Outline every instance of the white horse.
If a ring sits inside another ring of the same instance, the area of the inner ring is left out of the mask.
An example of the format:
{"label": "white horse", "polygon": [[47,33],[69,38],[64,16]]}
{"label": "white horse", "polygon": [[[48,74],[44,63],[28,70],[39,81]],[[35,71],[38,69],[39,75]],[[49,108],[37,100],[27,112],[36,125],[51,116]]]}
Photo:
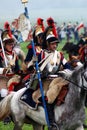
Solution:
{"label": "white horse", "polygon": [[[69,80],[70,82],[68,88],[69,86],[69,90],[67,96],[66,96],[64,104],[63,104],[59,106],[55,106],[54,110],[55,116],[55,120],[58,125],[59,129],[60,130],[84,130],[83,125],[85,118],[85,109],[84,104],[85,96],[87,88],[87,69],[83,67],[76,70],[74,71],[70,79]],[[14,121],[15,125],[14,130],[22,130],[22,125],[23,127],[25,117],[28,116],[29,118],[30,123],[32,123],[34,127],[34,130],[42,130],[44,125],[47,125],[45,115],[44,108],[42,106],[38,106],[38,108],[37,110],[33,110],[31,109],[26,105],[25,105],[19,101],[20,97],[27,89],[28,88],[23,88],[13,94],[9,105],[8,106],[10,105],[11,111],[10,111],[13,116]]]}
{"label": "white horse", "polygon": [[0,102],[0,121],[1,121],[9,115],[11,111],[10,107],[10,103],[12,102],[10,102],[14,94],[14,92],[11,93],[2,100]]}

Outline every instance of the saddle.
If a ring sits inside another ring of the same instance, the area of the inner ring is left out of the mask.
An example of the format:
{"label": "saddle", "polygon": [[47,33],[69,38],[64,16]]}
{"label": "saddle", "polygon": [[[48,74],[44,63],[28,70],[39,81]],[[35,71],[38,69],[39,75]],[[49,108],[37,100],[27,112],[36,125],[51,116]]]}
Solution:
{"label": "saddle", "polygon": [[32,98],[32,93],[33,95],[34,90],[30,88],[28,88],[21,96],[19,100],[21,102],[26,105],[28,106],[26,107],[30,107],[28,108],[35,110],[37,109],[37,105],[36,102],[34,102]]}
{"label": "saddle", "polygon": [[62,89],[59,94],[56,100],[56,105],[59,106],[65,102],[65,98],[68,92],[69,88],[68,87],[68,83],[66,86],[65,84],[62,88]]}
{"label": "saddle", "polygon": [[[38,108],[38,106],[43,106],[43,103],[42,98],[41,96],[38,100],[41,102],[38,104],[33,100],[32,95],[34,91],[33,89],[29,88],[21,95],[21,96],[19,100],[21,102],[26,105],[31,109],[33,110],[37,110]],[[57,98],[56,99],[56,105],[59,106],[64,103],[66,95],[67,95],[68,91],[68,86],[66,85],[62,87],[62,89],[59,94]],[[44,98],[47,103],[47,97],[45,96]]]}
{"label": "saddle", "polygon": [[[39,98],[40,103],[38,104],[33,100],[32,95],[34,91],[33,89],[29,88],[21,95],[21,96],[19,100],[21,102],[26,105],[28,105],[26,106],[33,110],[37,110],[38,108],[38,106],[43,106],[43,104],[42,97]],[[47,103],[47,100],[46,95],[44,98]]]}

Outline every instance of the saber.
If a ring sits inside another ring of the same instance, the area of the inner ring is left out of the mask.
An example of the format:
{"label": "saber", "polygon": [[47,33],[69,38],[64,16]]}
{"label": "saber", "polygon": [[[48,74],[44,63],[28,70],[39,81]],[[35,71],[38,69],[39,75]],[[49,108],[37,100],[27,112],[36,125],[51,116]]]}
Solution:
{"label": "saber", "polygon": [[4,58],[5,66],[5,67],[9,67],[8,66],[5,53],[2,41],[1,36],[0,34],[0,38],[1,46]]}
{"label": "saber", "polygon": [[[46,109],[46,104],[43,91],[42,83],[39,69],[38,62],[37,61],[35,62],[36,68],[36,72],[37,70],[38,77],[40,88],[41,93],[42,97],[42,99],[44,107],[46,119],[48,127],[50,126],[48,115],[47,108]],[[34,43],[32,39],[32,47],[34,56],[36,57],[36,53]]]}

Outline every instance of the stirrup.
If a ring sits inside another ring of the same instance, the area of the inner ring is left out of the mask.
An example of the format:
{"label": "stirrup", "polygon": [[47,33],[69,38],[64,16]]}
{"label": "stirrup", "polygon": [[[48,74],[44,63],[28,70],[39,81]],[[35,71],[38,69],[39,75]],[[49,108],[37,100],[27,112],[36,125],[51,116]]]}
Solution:
{"label": "stirrup", "polygon": [[59,130],[59,128],[57,124],[56,123],[52,123],[50,126],[49,128],[48,126],[48,130]]}

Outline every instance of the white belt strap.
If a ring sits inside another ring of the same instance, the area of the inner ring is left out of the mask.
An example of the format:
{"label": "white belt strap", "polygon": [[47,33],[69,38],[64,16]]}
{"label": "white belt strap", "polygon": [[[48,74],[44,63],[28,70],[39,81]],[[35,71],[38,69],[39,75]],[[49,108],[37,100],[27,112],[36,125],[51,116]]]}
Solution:
{"label": "white belt strap", "polygon": [[50,53],[45,59],[45,60],[41,66],[40,69],[42,72],[43,70],[52,58],[52,53]]}

